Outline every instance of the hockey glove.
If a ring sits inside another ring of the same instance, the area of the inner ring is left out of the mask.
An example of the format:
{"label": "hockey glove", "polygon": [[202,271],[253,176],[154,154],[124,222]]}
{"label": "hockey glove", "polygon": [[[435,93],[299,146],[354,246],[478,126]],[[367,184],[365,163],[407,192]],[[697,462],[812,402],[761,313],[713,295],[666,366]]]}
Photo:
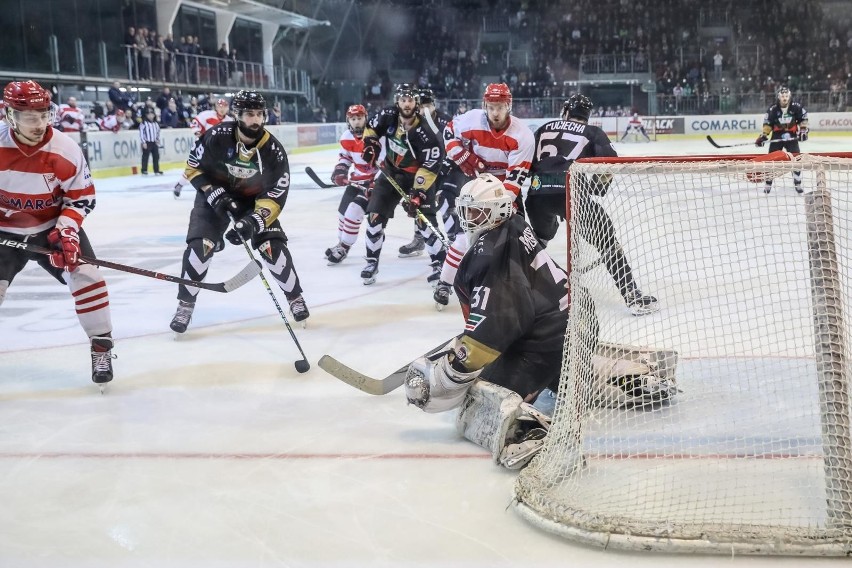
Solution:
{"label": "hockey glove", "polygon": [[464,150],[458,157],[453,160],[465,175],[469,177],[474,177],[479,173],[486,169],[486,165],[479,158],[476,154],[472,153],[468,150]]}
{"label": "hockey glove", "polygon": [[364,137],[364,148],[362,152],[362,158],[369,166],[375,166],[378,158],[381,152],[381,144],[378,138],[374,137]]}
{"label": "hockey glove", "polygon": [[79,258],[81,253],[79,237],[77,231],[72,228],[68,227],[63,229],[56,228],[52,229],[47,236],[48,242],[55,251],[51,253],[49,258],[50,264],[56,268],[68,270],[70,272],[76,270],[79,265]]}
{"label": "hockey glove", "polygon": [[798,130],[798,140],[803,142],[808,140],[809,133],[809,129],[806,127],[800,127]]}
{"label": "hockey glove", "polygon": [[336,166],[332,174],[331,179],[334,184],[338,186],[346,186],[349,182],[347,175],[348,175],[348,165],[340,163]]}
{"label": "hockey glove", "polygon": [[755,142],[755,146],[759,147],[763,147],[764,143],[768,140],[768,137],[764,134],[760,134],[762,135],[759,135]]}
{"label": "hockey glove", "polygon": [[206,196],[206,201],[215,212],[220,216],[225,217],[229,213],[234,213],[238,210],[238,205],[230,195],[229,196],[223,187],[212,187]]}
{"label": "hockey glove", "polygon": [[409,200],[405,201],[403,205],[405,210],[410,217],[416,218],[418,211],[424,204],[428,203],[428,197],[423,191],[413,190],[410,196]]}
{"label": "hockey glove", "polygon": [[241,245],[243,241],[250,242],[253,236],[265,230],[266,226],[265,221],[259,212],[254,212],[243,217],[235,222],[233,227],[225,234],[225,238],[231,243],[235,245]]}

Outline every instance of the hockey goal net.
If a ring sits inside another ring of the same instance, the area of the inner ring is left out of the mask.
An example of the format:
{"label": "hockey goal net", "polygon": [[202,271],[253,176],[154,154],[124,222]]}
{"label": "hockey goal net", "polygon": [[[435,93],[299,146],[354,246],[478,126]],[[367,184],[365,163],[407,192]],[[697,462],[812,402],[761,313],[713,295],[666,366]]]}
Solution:
{"label": "hockey goal net", "polygon": [[[540,454],[522,471],[515,488],[515,505],[522,516],[544,529],[587,544],[626,549],[733,554],[852,555],[852,441],[850,437],[850,301],[852,289],[852,154],[783,156],[778,161],[762,156],[597,159],[577,161],[569,175],[568,213],[571,308],[560,387],[552,427]],[[649,368],[663,366],[676,377],[678,393],[668,401],[626,408],[602,403],[590,359],[602,344],[640,347],[666,355],[667,360],[645,360]],[[637,285],[658,300],[659,311],[638,317],[630,314],[599,252],[582,237],[587,207],[577,206],[580,193],[611,177],[607,193],[593,197],[609,214]],[[803,194],[796,191],[792,172],[801,172]],[[767,194],[765,180],[774,181]]]}
{"label": "hockey goal net", "polygon": [[658,140],[658,130],[664,133],[671,130],[670,125],[672,120],[661,119],[655,116],[638,116],[647,137],[638,130],[634,129],[628,129],[632,120],[632,116],[616,117],[616,132],[611,138],[616,141],[626,143],[633,143],[654,142]]}

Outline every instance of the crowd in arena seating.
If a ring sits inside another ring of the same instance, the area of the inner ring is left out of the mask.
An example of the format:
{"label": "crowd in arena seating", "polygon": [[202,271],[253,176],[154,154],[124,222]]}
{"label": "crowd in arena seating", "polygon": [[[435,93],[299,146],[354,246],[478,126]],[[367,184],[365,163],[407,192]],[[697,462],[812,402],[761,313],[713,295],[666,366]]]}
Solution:
{"label": "crowd in arena seating", "polygon": [[[621,67],[653,73],[658,93],[672,96],[675,107],[680,100],[694,99],[720,111],[734,93],[772,93],[784,83],[795,91],[832,91],[833,106],[845,108],[845,95],[852,87],[852,12],[843,17],[824,13],[822,3],[761,0],[745,3],[734,0],[718,0],[711,5],[699,0],[487,0],[459,3],[432,0],[412,9],[415,24],[403,38],[406,48],[395,50],[394,69],[411,69],[411,81],[432,87],[441,99],[478,99],[483,83],[496,80],[508,83],[516,98],[563,97],[574,89],[564,86],[577,78],[582,56],[607,55],[615,62],[609,72],[625,71]],[[365,86],[365,101],[389,100],[389,82],[377,77]],[[489,31],[500,32],[511,40],[501,43],[487,41]],[[716,28],[730,30],[715,37],[705,32]],[[477,36],[466,32],[472,25],[480,30]],[[521,61],[511,51],[526,54]]]}

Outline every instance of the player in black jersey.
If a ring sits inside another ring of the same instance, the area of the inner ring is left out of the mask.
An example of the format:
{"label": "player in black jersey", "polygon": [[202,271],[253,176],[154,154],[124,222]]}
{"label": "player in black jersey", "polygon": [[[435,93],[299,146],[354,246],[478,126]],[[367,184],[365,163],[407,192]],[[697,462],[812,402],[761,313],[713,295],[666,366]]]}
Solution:
{"label": "player in black jersey", "polygon": [[[535,153],[530,171],[531,183],[525,203],[528,218],[539,240],[545,244],[553,238],[557,231],[560,219],[564,220],[566,203],[566,173],[575,159],[591,157],[617,157],[617,154],[604,130],[586,123],[594,106],[589,98],[580,94],[574,94],[563,105],[561,119],[543,124],[535,133]],[[575,188],[578,207],[577,218],[585,221],[580,227],[581,235],[599,251],[604,264],[614,280],[629,310],[635,315],[642,315],[659,310],[656,298],[642,294],[633,277],[632,270],[618,241],[613,223],[604,209],[593,197],[606,195],[612,178],[595,175],[585,187]]]}
{"label": "player in black jersey", "polygon": [[[364,132],[364,148],[362,156],[367,164],[375,164],[381,152],[380,137],[384,137],[386,155],[381,167],[410,196],[411,204],[405,204],[408,215],[415,216],[417,207],[434,226],[436,220],[435,197],[435,183],[445,154],[440,134],[431,117],[418,114],[417,89],[410,84],[400,84],[395,91],[395,104],[384,108],[371,118]],[[379,260],[384,240],[384,229],[401,199],[400,194],[386,178],[384,172],[377,176],[367,207],[367,264],[360,274],[365,285],[373,284],[376,278]],[[427,249],[433,261],[443,262],[444,251],[442,243],[436,239]]]}
{"label": "player in black jersey", "polygon": [[[543,389],[558,390],[569,307],[566,272],[553,261],[522,216],[514,214],[515,195],[495,176],[485,173],[464,185],[457,201],[461,223],[471,245],[459,264],[454,286],[466,320],[463,333],[444,351],[418,359],[410,364],[404,385],[408,402],[428,412],[442,412],[461,406],[457,426],[465,437],[491,450],[496,461],[510,468],[522,467],[541,446],[541,440],[549,426],[549,419],[530,405]],[[616,406],[631,403],[648,404],[671,396],[673,390],[648,368],[601,356],[598,361],[587,362],[583,375],[598,378],[591,386]],[[574,290],[574,301],[585,325],[579,341],[592,353],[597,353],[598,332],[595,305],[585,288]]]}
{"label": "player in black jersey", "polygon": [[[281,143],[264,128],[267,112],[264,98],[258,92],[242,90],[233,97],[232,108],[236,121],[220,123],[206,132],[187,158],[186,177],[197,191],[186,238],[187,247],[183,257],[183,277],[202,282],[208,271],[213,254],[224,246],[223,237],[233,244],[241,246],[240,236],[260,253],[268,268],[287,298],[294,320],[303,322],[309,315],[287,243],[287,238],[278,219],[287,198],[290,186],[290,173],[287,155]],[[177,333],[185,332],[190,321],[199,289],[180,286],[178,294],[179,306],[170,326]],[[234,227],[226,233],[229,223],[229,214],[236,219]]]}
{"label": "player in black jersey", "polygon": [[[776,102],[767,110],[763,120],[763,130],[754,144],[758,147],[762,147],[766,141],[770,140],[769,152],[777,151],[782,149],[792,153],[800,153],[799,141],[807,141],[809,133],[809,124],[807,111],[800,103],[791,101],[791,91],[786,87],[782,87],[778,90]],[[794,189],[799,193],[803,193],[801,171],[793,171]],[[770,193],[773,179],[766,179],[764,193]]]}

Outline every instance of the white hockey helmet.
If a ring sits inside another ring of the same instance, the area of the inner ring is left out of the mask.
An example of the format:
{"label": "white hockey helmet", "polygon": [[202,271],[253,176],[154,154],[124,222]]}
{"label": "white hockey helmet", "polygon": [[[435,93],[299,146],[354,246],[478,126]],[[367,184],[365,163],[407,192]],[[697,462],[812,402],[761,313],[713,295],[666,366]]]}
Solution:
{"label": "white hockey helmet", "polygon": [[502,182],[492,174],[482,173],[476,178],[465,184],[462,188],[456,202],[462,228],[466,233],[471,243],[483,233],[499,225],[511,216],[514,212],[512,205],[515,199],[515,194],[506,189]]}

